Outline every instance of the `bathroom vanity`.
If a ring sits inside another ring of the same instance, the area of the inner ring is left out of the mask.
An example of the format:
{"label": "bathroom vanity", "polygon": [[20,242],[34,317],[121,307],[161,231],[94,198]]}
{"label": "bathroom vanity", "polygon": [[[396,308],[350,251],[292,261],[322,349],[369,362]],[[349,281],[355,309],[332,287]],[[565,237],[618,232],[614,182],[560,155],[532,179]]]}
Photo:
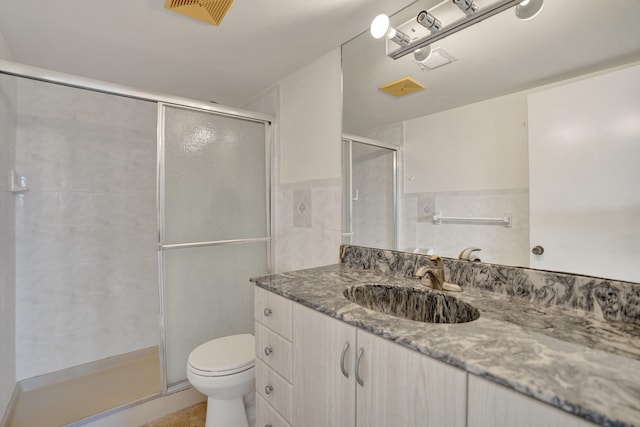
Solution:
{"label": "bathroom vanity", "polygon": [[444,260],[447,279],[462,285],[465,291],[451,296],[477,309],[480,317],[465,323],[426,323],[383,313],[352,302],[343,294],[348,288],[376,285],[426,293],[439,292],[427,289],[428,283],[411,277],[411,272],[430,262],[427,256],[346,246],[341,248],[341,264],[255,278],[257,426],[470,426],[627,426],[640,425],[640,327],[636,319],[639,285],[455,260]]}

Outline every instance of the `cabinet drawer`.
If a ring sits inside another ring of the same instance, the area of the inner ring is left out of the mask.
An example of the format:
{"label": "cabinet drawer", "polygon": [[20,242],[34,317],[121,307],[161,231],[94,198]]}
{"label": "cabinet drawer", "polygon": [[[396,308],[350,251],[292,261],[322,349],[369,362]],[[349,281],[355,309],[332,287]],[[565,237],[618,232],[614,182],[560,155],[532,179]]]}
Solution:
{"label": "cabinet drawer", "polygon": [[292,312],[292,302],[287,299],[256,286],[255,289],[255,295],[254,318],[263,325],[276,332],[288,340],[291,340],[292,332],[291,314]]}
{"label": "cabinet drawer", "polygon": [[292,427],[259,395],[256,395],[256,420],[255,427]]}
{"label": "cabinet drawer", "polygon": [[256,355],[263,361],[288,381],[291,382],[292,376],[292,344],[280,336],[265,327],[259,323],[255,321],[255,333]]}
{"label": "cabinet drawer", "polygon": [[283,378],[257,358],[256,363],[256,390],[259,395],[288,422],[291,422],[292,400],[292,386]]}

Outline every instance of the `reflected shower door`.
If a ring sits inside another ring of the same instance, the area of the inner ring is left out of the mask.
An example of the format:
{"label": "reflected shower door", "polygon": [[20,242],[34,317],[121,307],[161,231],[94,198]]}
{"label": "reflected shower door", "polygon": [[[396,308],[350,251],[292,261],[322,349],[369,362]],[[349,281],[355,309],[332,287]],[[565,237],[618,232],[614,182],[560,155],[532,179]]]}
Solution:
{"label": "reflected shower door", "polygon": [[161,129],[160,188],[160,261],[162,269],[163,328],[164,340],[165,388],[179,389],[185,386],[187,359],[193,349],[206,341],[228,335],[253,332],[253,288],[249,281],[250,277],[268,273],[269,269],[268,160],[266,131],[268,124],[204,111],[163,105],[160,114]]}
{"label": "reflected shower door", "polygon": [[355,245],[379,248],[396,248],[396,150],[384,147],[349,139],[343,139],[343,173],[345,177],[343,192],[343,206],[344,242]]}

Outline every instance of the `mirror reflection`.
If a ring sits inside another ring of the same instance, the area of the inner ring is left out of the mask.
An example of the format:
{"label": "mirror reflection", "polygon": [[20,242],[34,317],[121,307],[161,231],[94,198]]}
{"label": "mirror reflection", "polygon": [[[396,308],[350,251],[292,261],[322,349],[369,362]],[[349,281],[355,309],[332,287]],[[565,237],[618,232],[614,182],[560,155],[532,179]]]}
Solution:
{"label": "mirror reflection", "polygon": [[[379,244],[373,246],[458,257],[465,248],[478,247],[474,255],[487,262],[569,272],[630,281],[640,281],[637,243],[640,239],[640,173],[640,54],[640,2],[617,0],[545,0],[541,12],[531,20],[518,19],[515,6],[428,45],[428,58],[410,52],[396,60],[391,57],[405,46],[385,36],[375,40],[368,30],[343,46],[343,132],[398,147],[397,244]],[[468,17],[451,1],[420,0],[390,18],[389,26],[409,36],[409,45],[427,34],[416,18],[423,10],[440,21],[442,31]],[[363,222],[375,213],[365,208],[367,201],[360,196],[358,201],[345,200],[345,206],[351,202],[351,223]],[[383,241],[376,236],[358,236],[358,231],[345,226],[345,241]],[[394,96],[379,88],[408,77]],[[480,12],[495,5],[495,0],[476,0]],[[345,193],[352,198],[354,187]]]}

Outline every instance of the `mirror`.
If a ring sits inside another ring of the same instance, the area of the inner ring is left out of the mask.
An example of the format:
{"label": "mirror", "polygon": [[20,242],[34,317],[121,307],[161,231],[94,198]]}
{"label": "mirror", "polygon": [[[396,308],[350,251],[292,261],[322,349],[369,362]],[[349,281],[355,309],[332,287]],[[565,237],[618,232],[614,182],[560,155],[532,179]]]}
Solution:
{"label": "mirror", "polygon": [[[483,249],[474,253],[484,262],[552,270],[639,282],[640,200],[640,168],[635,164],[640,157],[640,52],[640,2],[620,0],[546,0],[541,14],[530,20],[518,20],[512,8],[431,44],[432,52],[425,65],[417,62],[412,53],[394,61],[385,53],[398,47],[390,41],[373,39],[368,30],[343,46],[343,132],[399,146],[398,245],[394,249],[436,254],[456,258],[467,246]],[[451,1],[424,0],[413,3],[390,18],[392,26],[415,35],[415,18],[421,10],[428,10],[446,25],[459,18]],[[399,98],[379,90],[381,86],[409,76],[425,88]],[[475,0],[481,10],[496,0]]]}

